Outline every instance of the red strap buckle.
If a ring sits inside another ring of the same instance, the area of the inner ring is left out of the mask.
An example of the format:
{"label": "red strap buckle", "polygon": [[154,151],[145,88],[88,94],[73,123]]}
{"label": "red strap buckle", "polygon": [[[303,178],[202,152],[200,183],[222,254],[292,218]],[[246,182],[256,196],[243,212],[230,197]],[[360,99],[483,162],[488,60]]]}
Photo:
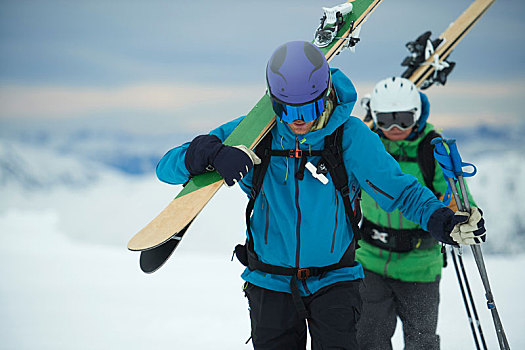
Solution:
{"label": "red strap buckle", "polygon": [[295,152],[294,150],[290,150],[289,156],[292,157],[298,158],[302,158],[303,154],[303,151],[299,149],[295,149]]}
{"label": "red strap buckle", "polygon": [[304,280],[310,277],[310,270],[307,268],[301,268],[303,269],[298,269],[297,274],[298,281],[299,280]]}

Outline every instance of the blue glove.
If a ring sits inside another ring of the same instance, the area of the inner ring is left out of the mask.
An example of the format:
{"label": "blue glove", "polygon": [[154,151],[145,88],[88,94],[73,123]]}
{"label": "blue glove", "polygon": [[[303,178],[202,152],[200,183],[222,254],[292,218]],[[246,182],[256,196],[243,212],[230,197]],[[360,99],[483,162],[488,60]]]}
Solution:
{"label": "blue glove", "polygon": [[235,146],[229,146],[223,145],[220,139],[214,135],[200,135],[191,142],[187,150],[185,158],[185,165],[192,176],[204,173],[215,169],[221,175],[228,186],[232,186],[243,177],[253,168],[254,164],[259,164],[260,160],[253,152],[243,145]]}
{"label": "blue glove", "polygon": [[465,245],[480,244],[486,240],[486,230],[484,226],[484,221],[481,210],[477,208],[471,208],[471,214],[459,211],[455,213],[447,207],[436,210],[428,220],[428,231],[433,237],[442,242],[448,244],[456,245],[460,244]]}

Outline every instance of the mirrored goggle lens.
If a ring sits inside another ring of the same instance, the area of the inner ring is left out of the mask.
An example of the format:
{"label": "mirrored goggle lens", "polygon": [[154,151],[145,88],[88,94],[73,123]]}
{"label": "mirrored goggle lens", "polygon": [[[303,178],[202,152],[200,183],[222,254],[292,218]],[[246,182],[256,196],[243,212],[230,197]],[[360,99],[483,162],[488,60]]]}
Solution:
{"label": "mirrored goggle lens", "polygon": [[414,112],[410,111],[405,111],[401,112],[384,112],[376,113],[378,127],[383,130],[387,131],[396,126],[401,129],[405,130],[411,127],[415,124],[414,116]]}
{"label": "mirrored goggle lens", "polygon": [[301,120],[307,123],[313,121],[319,117],[323,113],[325,109],[325,98],[323,97],[319,99],[310,103],[304,105],[296,106],[285,104],[272,98],[272,103],[273,109],[277,116],[287,123],[291,123],[296,120]]}

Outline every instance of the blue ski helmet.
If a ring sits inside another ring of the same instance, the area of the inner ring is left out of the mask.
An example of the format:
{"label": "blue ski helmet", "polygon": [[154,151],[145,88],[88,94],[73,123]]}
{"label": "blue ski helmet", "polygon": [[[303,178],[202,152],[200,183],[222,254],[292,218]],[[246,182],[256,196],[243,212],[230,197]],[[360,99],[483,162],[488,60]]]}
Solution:
{"label": "blue ski helmet", "polygon": [[330,90],[330,71],[328,63],[321,51],[311,43],[303,41],[292,41],[279,46],[272,55],[267,65],[266,74],[268,93],[272,101],[272,105],[276,115],[284,121],[290,123],[297,119],[306,122],[310,122],[318,118],[326,108],[326,103]]}

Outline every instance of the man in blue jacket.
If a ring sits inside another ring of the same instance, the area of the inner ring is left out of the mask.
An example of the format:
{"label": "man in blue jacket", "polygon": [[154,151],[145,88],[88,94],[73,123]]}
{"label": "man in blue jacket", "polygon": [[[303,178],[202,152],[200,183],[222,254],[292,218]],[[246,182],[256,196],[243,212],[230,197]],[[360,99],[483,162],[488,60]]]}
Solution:
{"label": "man in blue jacket", "polygon": [[[234,120],[169,151],[158,163],[157,175],[161,181],[173,184],[185,183],[189,177],[216,169],[229,187],[238,182],[251,199],[252,214],[248,215],[247,246],[248,266],[241,277],[246,281],[245,292],[249,302],[254,349],[306,349],[307,318],[313,349],[357,349],[356,328],[361,306],[359,284],[364,276],[362,266],[354,261],[357,202],[361,188],[370,194],[384,210],[391,211],[397,208],[440,241],[451,244],[477,244],[485,240],[485,230],[480,215],[456,215],[437,200],[431,191],[421,186],[413,176],[402,173],[397,162],[387,153],[378,137],[360,120],[350,115],[357,98],[352,82],[338,69],[330,69],[323,54],[309,42],[295,41],[280,46],[269,60],[266,71],[268,90],[278,122],[271,132],[270,157],[259,189],[260,174],[254,179],[254,167],[262,161],[255,153],[243,146],[228,146],[221,144],[243,118]],[[326,163],[320,151],[327,147],[326,140],[332,139],[334,134],[342,135],[339,158],[343,161],[331,165],[330,169],[343,168],[347,187],[335,186],[341,176],[334,177],[332,171],[326,173],[327,183],[320,182],[318,175]],[[449,232],[461,225],[460,235],[452,239]],[[319,171],[303,171],[307,163]]]}

